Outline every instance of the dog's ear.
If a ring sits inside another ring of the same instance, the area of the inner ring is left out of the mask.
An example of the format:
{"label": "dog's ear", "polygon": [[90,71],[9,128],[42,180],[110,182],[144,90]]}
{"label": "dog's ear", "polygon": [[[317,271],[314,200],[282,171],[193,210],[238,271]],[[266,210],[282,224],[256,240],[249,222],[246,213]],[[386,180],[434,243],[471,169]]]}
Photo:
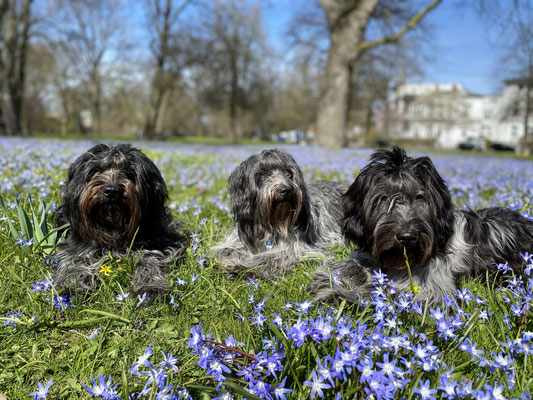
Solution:
{"label": "dog's ear", "polygon": [[126,150],[131,165],[135,165],[138,175],[142,182],[138,182],[137,189],[143,191],[142,196],[146,201],[147,208],[148,213],[153,212],[159,213],[160,212],[168,198],[168,190],[165,181],[157,167],[150,158],[137,149],[133,148],[129,148]]}
{"label": "dog's ear", "polygon": [[452,198],[450,191],[432,162],[428,157],[421,157],[415,160],[415,172],[419,180],[424,186],[431,199],[435,206],[437,219],[437,234],[438,236],[437,247],[442,250],[453,231],[454,213]]}
{"label": "dog's ear", "polygon": [[346,239],[356,244],[362,249],[364,246],[364,230],[362,220],[362,215],[364,195],[363,193],[366,192],[367,178],[363,170],[342,197],[343,218],[341,222],[341,226],[342,232]]}
{"label": "dog's ear", "polygon": [[252,176],[252,166],[256,163],[257,156],[253,156],[241,163],[231,174],[229,180],[229,190],[230,198],[234,219],[238,232],[240,240],[245,244],[253,248],[259,235],[258,229],[259,225],[256,220],[258,201],[258,194]]}
{"label": "dog's ear", "polygon": [[100,144],[93,147],[78,157],[70,166],[68,170],[67,175],[62,192],[63,193],[62,204],[57,213],[56,220],[58,226],[68,223],[75,225],[80,224],[80,218],[78,210],[78,203],[87,182],[90,178],[96,160],[97,163],[99,154],[109,149],[108,145]]}

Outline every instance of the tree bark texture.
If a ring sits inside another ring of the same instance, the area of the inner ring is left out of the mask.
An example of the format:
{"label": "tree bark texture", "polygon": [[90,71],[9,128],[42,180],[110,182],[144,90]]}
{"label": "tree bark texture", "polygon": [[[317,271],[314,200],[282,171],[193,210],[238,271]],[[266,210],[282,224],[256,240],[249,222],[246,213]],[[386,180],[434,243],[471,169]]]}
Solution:
{"label": "tree bark texture", "polygon": [[2,107],[2,115],[6,133],[9,136],[21,134],[21,118],[24,88],[26,60],[30,23],[30,6],[31,0],[25,0],[19,8],[17,6],[18,0],[8,0],[2,2],[1,25],[2,44],[0,56],[1,99]]}
{"label": "tree bark texture", "polygon": [[[172,11],[172,0],[166,0],[164,9],[160,8],[158,1],[155,1],[154,23],[156,24],[157,36],[159,47],[156,56],[156,68],[152,82],[149,103],[149,109],[145,124],[145,133],[148,138],[154,138],[157,133],[157,124],[161,111],[162,104],[167,88],[165,81],[165,66],[168,56],[168,50],[170,31],[170,19]],[[158,25],[162,17],[162,26]]]}
{"label": "tree bark texture", "polygon": [[326,70],[325,91],[320,99],[316,124],[318,144],[330,148],[341,148],[345,143],[345,137],[350,79],[350,66],[359,56],[358,46],[363,42],[365,32],[371,13],[377,5],[379,0],[362,0],[350,9],[346,9],[343,1],[333,0],[320,0],[326,13],[330,34],[330,46]]}

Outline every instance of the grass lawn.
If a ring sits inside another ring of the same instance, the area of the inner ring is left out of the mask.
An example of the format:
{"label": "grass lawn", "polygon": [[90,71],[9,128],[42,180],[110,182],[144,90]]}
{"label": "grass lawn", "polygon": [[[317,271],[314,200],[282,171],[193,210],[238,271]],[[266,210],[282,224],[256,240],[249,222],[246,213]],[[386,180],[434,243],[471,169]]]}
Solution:
{"label": "grass lawn", "polygon": [[[206,399],[257,398],[278,399],[338,398],[423,398],[530,399],[533,394],[533,260],[526,255],[523,274],[506,273],[461,282],[464,290],[450,296],[447,302],[434,309],[416,300],[415,294],[396,294],[387,281],[377,277],[375,295],[350,308],[341,302],[336,309],[314,303],[306,288],[317,262],[304,262],[280,282],[225,278],[208,250],[232,226],[226,179],[239,162],[264,148],[260,145],[220,146],[166,142],[135,142],[156,163],[165,178],[170,194],[169,208],[194,233],[184,262],[170,267],[171,291],[166,296],[144,300],[128,294],[134,259],[114,259],[108,272],[101,274],[99,289],[84,296],[64,298],[54,289],[52,249],[15,238],[8,222],[21,234],[19,204],[27,214],[37,213],[42,200],[48,204],[47,225],[52,229],[53,213],[60,200],[60,190],[69,165],[97,141],[91,140],[74,141],[0,138],[0,192],[6,206],[0,213],[0,399],[82,399],[87,398]],[[430,155],[451,190],[458,207],[506,206],[533,215],[533,161],[508,158],[437,153]],[[313,147],[285,146],[302,168],[306,180],[327,179],[350,182],[371,154],[371,149],[329,151]],[[350,249],[338,246],[325,257],[345,258]]]}

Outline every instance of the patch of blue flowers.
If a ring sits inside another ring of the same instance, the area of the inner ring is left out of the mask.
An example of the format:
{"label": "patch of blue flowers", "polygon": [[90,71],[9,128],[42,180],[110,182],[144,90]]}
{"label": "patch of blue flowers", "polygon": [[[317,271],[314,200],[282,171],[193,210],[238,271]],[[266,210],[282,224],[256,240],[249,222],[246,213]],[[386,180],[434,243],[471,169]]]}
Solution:
{"label": "patch of blue flowers", "polygon": [[[509,307],[503,310],[503,319],[508,330],[508,341],[488,343],[491,351],[481,349],[468,336],[472,330],[481,330],[494,314],[485,300],[463,288],[452,296],[447,296],[443,306],[431,308],[417,300],[415,293],[397,293],[393,283],[384,274],[376,273],[373,278],[374,290],[369,298],[360,300],[353,317],[335,309],[289,303],[282,312],[264,316],[264,300],[255,310],[255,315],[249,319],[264,336],[263,347],[254,351],[247,350],[231,336],[222,342],[214,338],[199,324],[191,329],[188,346],[198,358],[198,364],[213,381],[219,394],[218,399],[233,399],[235,393],[249,393],[254,398],[284,400],[290,398],[291,393],[307,394],[311,398],[362,398],[385,399],[406,398],[435,399],[440,398],[507,399],[507,393],[515,391],[517,383],[523,391],[531,381],[516,369],[516,360],[531,360],[533,349],[533,332],[526,330],[525,318],[533,302],[533,263],[530,255],[524,255],[526,265],[522,275],[514,275],[504,282],[505,287],[496,292]],[[445,353],[456,352],[455,364],[445,363]],[[498,266],[502,273],[512,273],[505,264]],[[524,390],[521,399],[531,399],[529,392]]]}

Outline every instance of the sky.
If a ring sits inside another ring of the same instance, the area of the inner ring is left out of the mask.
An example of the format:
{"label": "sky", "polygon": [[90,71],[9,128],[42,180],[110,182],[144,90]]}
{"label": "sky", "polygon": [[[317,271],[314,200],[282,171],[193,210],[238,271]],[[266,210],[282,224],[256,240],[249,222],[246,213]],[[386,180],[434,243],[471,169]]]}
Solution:
{"label": "sky", "polygon": [[[498,71],[498,61],[500,54],[500,49],[491,40],[491,35],[495,34],[486,28],[490,25],[478,15],[469,7],[459,7],[457,1],[445,0],[427,16],[426,22],[432,26],[432,38],[435,43],[432,47],[430,61],[421,65],[424,76],[407,80],[411,82],[460,83],[469,91],[480,94],[490,94],[501,90],[503,80],[509,77],[504,72]],[[264,11],[264,20],[271,42],[282,42],[294,7],[305,7],[305,0],[270,0],[269,6]]]}
{"label": "sky", "polygon": [[500,56],[500,49],[491,38],[492,33],[487,29],[488,24],[470,8],[459,8],[451,2],[446,0],[431,13],[427,17],[427,22],[434,26],[434,36],[436,44],[434,61],[423,66],[425,77],[416,81],[451,83],[461,83],[468,90],[475,93],[484,94],[494,93],[500,89],[502,80],[508,78],[502,70],[501,74],[496,67]]}

